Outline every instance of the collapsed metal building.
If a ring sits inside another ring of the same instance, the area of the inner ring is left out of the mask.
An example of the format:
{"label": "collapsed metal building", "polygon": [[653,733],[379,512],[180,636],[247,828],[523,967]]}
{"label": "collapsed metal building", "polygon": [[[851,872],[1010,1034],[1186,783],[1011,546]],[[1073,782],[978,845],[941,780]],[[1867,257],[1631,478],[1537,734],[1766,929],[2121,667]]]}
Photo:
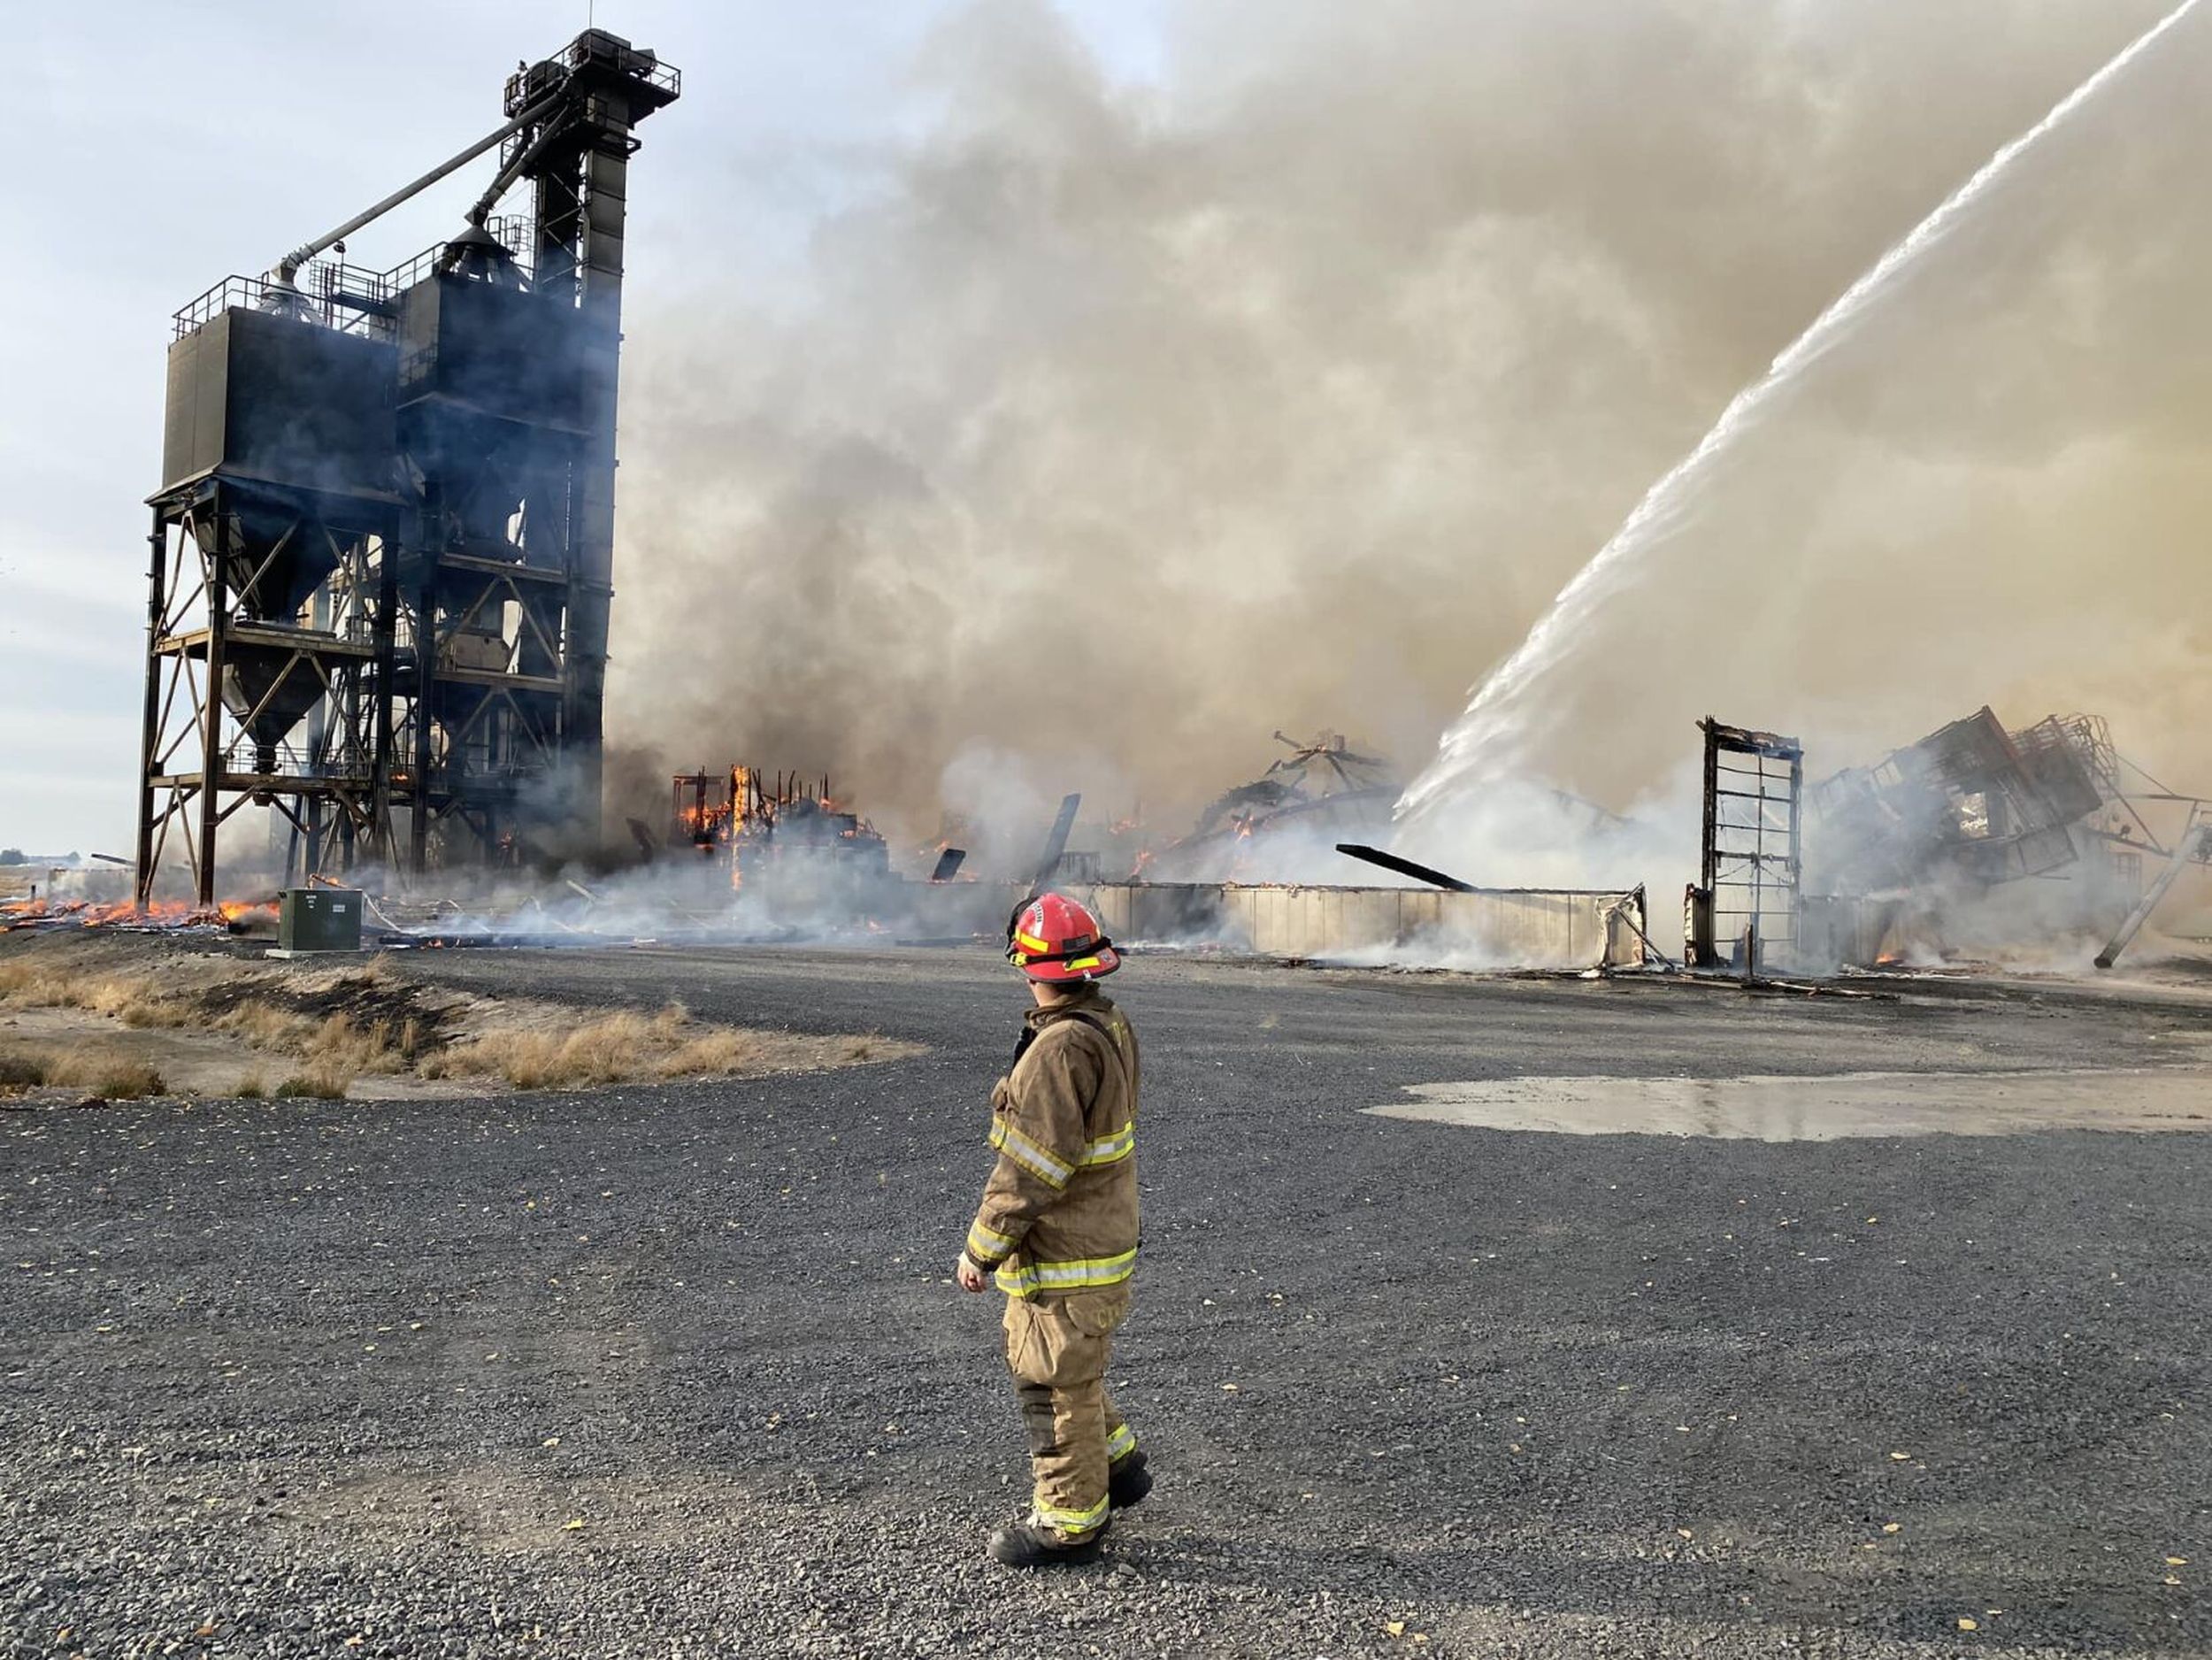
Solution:
{"label": "collapsed metal building", "polygon": [[[400,869],[518,862],[544,843],[597,842],[603,687],[612,574],[616,412],[627,170],[638,123],[680,96],[678,71],[619,37],[595,28],[506,80],[503,126],[257,278],[228,277],[175,315],[160,488],[151,500],[149,622],[136,865],[141,904],[180,843],[199,903],[215,899],[218,832],[243,806],[271,808],[289,826],[288,873],[342,869],[370,859]],[[388,272],[346,265],[344,237],[495,147],[500,168],[456,237]],[[515,187],[528,191],[524,212],[493,212]]]}
{"label": "collapsed metal building", "polygon": [[1208,805],[1188,834],[1142,855],[1135,876],[1145,881],[1179,882],[1234,880],[1255,855],[1303,832],[1320,848],[1341,836],[1368,834],[1387,826],[1392,805],[1404,788],[1393,761],[1354,749],[1342,735],[1327,730],[1309,740],[1294,740],[1278,729],[1271,736],[1290,753],[1274,758],[1260,777],[1225,791]]}
{"label": "collapsed metal building", "polygon": [[1808,786],[1799,740],[1705,720],[1701,873],[1685,894],[1686,966],[1755,975],[1765,965],[1811,974],[1946,955],[1953,944],[1996,948],[2108,931],[2096,965],[2109,968],[2190,866],[2212,865],[2212,802],[2172,791],[2116,750],[2105,719],[2091,714],[2055,715],[2012,731],[1986,706],[1866,765],[1844,769]]}
{"label": "collapsed metal building", "polygon": [[1985,707],[1864,768],[1848,769],[1822,781],[1813,791],[1832,883],[1852,891],[1874,891],[1954,882],[1985,887],[2049,873],[2074,863],[2081,855],[2071,828],[2111,803],[2124,803],[2104,723],[2087,716],[2054,717],[2012,733]]}
{"label": "collapsed metal building", "polygon": [[1829,955],[1868,964],[1890,954],[1902,937],[1939,942],[1994,895],[2036,889],[2033,907],[2015,899],[2001,909],[2047,931],[2113,930],[2096,964],[2109,968],[2188,865],[2212,862],[2212,822],[2205,798],[2170,790],[2116,749],[2104,719],[2088,714],[2054,715],[2014,731],[1986,706],[1865,767],[1847,769],[1818,782],[1809,792],[1820,882],[1831,898]]}

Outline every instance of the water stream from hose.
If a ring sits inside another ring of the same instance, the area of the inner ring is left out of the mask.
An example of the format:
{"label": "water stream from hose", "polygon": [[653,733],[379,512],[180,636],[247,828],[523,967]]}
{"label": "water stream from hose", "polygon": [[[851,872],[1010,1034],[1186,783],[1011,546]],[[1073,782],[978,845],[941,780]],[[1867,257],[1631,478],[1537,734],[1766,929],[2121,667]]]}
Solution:
{"label": "water stream from hose", "polygon": [[1530,698],[1540,681],[1561,664],[1592,614],[1640,578],[1643,552],[1692,511],[1694,493],[1722,457],[1773,400],[1845,338],[1864,312],[1886,296],[1904,273],[1950,233],[2014,163],[2123,73],[2197,7],[2200,0],[2185,0],[2060,102],[2041,120],[2000,149],[1975,174],[1893,246],[1778,356],[1761,378],[1738,393],[1694,449],[1649,488],[1615,534],[1563,589],[1520,645],[1476,688],[1463,714],[1440,738],[1438,754],[1402,795],[1394,812],[1403,826],[1501,779],[1526,774]]}

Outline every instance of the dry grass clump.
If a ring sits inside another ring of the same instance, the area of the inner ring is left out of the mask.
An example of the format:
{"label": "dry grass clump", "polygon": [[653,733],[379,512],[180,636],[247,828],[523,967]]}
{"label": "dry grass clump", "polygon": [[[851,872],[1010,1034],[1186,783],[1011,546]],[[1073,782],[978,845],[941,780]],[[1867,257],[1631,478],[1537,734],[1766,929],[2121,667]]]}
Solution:
{"label": "dry grass clump", "polygon": [[42,1060],[40,1064],[44,1084],[82,1088],[103,1100],[134,1100],[165,1094],[165,1083],[158,1071],[144,1062],[97,1057],[81,1051],[73,1051]]}
{"label": "dry grass clump", "polygon": [[32,1006],[49,1006],[41,994],[46,987],[60,979],[50,966],[37,960],[19,960],[0,962],[0,1001],[12,1001]]}
{"label": "dry grass clump", "polygon": [[172,1028],[189,1024],[195,1016],[189,1001],[177,996],[150,977],[125,975],[87,975],[34,960],[0,964],[0,1001],[11,1001],[26,1007],[73,1008],[115,1018],[133,1027]]}
{"label": "dry grass clump", "polygon": [[292,1047],[322,1071],[355,1075],[366,1072],[393,1072],[414,1070],[426,1047],[420,1022],[411,1016],[398,1022],[385,1018],[361,1026],[342,1013],[328,1017]]}
{"label": "dry grass clump", "polygon": [[56,1005],[81,1007],[94,1013],[111,1018],[135,1017],[132,1024],[152,1024],[146,1017],[157,996],[150,984],[141,977],[109,976],[50,986],[47,993]]}
{"label": "dry grass clump", "polygon": [[565,1030],[516,1029],[496,1030],[448,1050],[431,1063],[437,1076],[497,1075],[517,1088],[575,1087],[618,1081],[640,1071],[640,1059],[655,1040],[655,1021],[625,1011]]}
{"label": "dry grass clump", "polygon": [[10,1095],[42,1086],[79,1088],[103,1100],[134,1100],[166,1094],[167,1084],[157,1069],[145,1062],[101,1055],[86,1049],[62,1051],[12,1052],[0,1056],[0,1095]]}
{"label": "dry grass clump", "polygon": [[334,1013],[319,1020],[288,1012],[262,1003],[249,1003],[231,1011],[219,1023],[255,1046],[305,1062],[303,1068],[277,1086],[275,1098],[345,1099],[353,1080],[365,1073],[403,1073],[416,1071],[432,1047],[420,1020],[413,1017],[359,1021],[346,1014]]}
{"label": "dry grass clump", "polygon": [[749,1034],[728,1030],[714,1032],[688,1041],[662,1060],[657,1068],[660,1077],[670,1078],[717,1074],[740,1071],[757,1059],[761,1047],[757,1039]]}
{"label": "dry grass clump", "polygon": [[142,1062],[111,1062],[99,1070],[91,1086],[93,1092],[106,1100],[132,1100],[165,1094],[166,1085],[160,1072],[150,1064]]}
{"label": "dry grass clump", "polygon": [[271,1050],[291,1049],[315,1027],[316,1022],[261,1001],[243,1002],[217,1018],[213,1023],[217,1027],[237,1034],[252,1047]]}
{"label": "dry grass clump", "polygon": [[280,1083],[273,1091],[273,1098],[280,1100],[303,1099],[342,1100],[346,1098],[351,1081],[348,1077],[325,1069],[312,1068],[288,1077]]}
{"label": "dry grass clump", "polygon": [[100,982],[93,988],[91,1006],[96,1011],[111,1016],[129,1027],[173,1029],[196,1023],[197,1014],[190,1000],[164,990],[144,980],[119,979]]}
{"label": "dry grass clump", "polygon": [[[206,1018],[200,996],[173,988],[152,976],[93,972],[68,963],[32,960],[0,963],[0,1000],[28,1007],[81,1009],[139,1028],[175,1028],[199,1023]],[[211,1021],[215,1027],[235,1032],[257,1047],[281,1048],[293,1044],[319,1023],[257,996],[243,996]],[[388,986],[395,977],[387,959],[379,957],[338,975],[329,987],[334,993],[360,993]],[[212,985],[230,984],[243,991],[276,990],[280,982],[258,975],[217,975]]]}
{"label": "dry grass clump", "polygon": [[[199,1027],[273,1057],[265,1070],[249,1070],[227,1091],[236,1099],[342,1099],[357,1081],[380,1073],[434,1080],[480,1078],[526,1090],[586,1088],[621,1083],[843,1065],[895,1057],[912,1048],[875,1035],[815,1037],[728,1028],[695,1020],[683,1004],[672,1002],[653,1013],[622,1010],[592,1018],[532,1001],[514,1007],[479,999],[423,993],[380,957],[341,971],[303,975],[214,969],[195,979],[121,973],[35,957],[0,962],[0,1003],[81,1011],[137,1028]],[[0,1069],[0,1095],[53,1083],[83,1086],[113,1100],[166,1092],[152,1066],[96,1057],[116,1046],[111,1035],[59,1058],[41,1051]],[[472,1035],[453,1037],[465,1009]],[[166,1056],[158,1041],[137,1046]]]}
{"label": "dry grass clump", "polygon": [[497,1076],[514,1087],[526,1089],[585,1087],[641,1078],[672,1078],[740,1071],[757,1059],[760,1046],[753,1034],[727,1029],[695,1033],[684,1006],[672,1003],[650,1018],[626,1011],[565,1029],[521,1028],[492,1031],[428,1059],[420,1069],[426,1077]]}

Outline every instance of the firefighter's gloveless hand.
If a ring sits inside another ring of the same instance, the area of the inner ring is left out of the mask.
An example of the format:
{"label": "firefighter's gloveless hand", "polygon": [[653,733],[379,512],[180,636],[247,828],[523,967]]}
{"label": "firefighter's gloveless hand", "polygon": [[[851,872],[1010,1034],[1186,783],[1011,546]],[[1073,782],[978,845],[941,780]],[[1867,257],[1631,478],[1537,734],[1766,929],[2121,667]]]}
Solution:
{"label": "firefighter's gloveless hand", "polygon": [[962,1290],[971,1293],[980,1293],[986,1289],[989,1282],[984,1272],[976,1266],[964,1253],[956,1261],[956,1275]]}

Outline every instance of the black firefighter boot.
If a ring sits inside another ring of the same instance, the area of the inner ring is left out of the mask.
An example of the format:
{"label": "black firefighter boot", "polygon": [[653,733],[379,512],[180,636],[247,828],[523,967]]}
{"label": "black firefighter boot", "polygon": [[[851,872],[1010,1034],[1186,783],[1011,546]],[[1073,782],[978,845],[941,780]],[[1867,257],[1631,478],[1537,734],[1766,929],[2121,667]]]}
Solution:
{"label": "black firefighter boot", "polygon": [[1007,1566],[1026,1569],[1096,1564],[1102,1557],[1103,1538],[1110,1525],[1110,1519],[1085,1539],[1072,1543],[1064,1541],[1057,1531],[1030,1519],[1015,1522],[995,1531],[989,1539],[988,1554]]}
{"label": "black firefighter boot", "polygon": [[1125,1509],[1141,1502],[1152,1488],[1153,1481],[1147,1469],[1147,1454],[1140,1448],[1110,1466],[1109,1497],[1110,1506],[1114,1509]]}

